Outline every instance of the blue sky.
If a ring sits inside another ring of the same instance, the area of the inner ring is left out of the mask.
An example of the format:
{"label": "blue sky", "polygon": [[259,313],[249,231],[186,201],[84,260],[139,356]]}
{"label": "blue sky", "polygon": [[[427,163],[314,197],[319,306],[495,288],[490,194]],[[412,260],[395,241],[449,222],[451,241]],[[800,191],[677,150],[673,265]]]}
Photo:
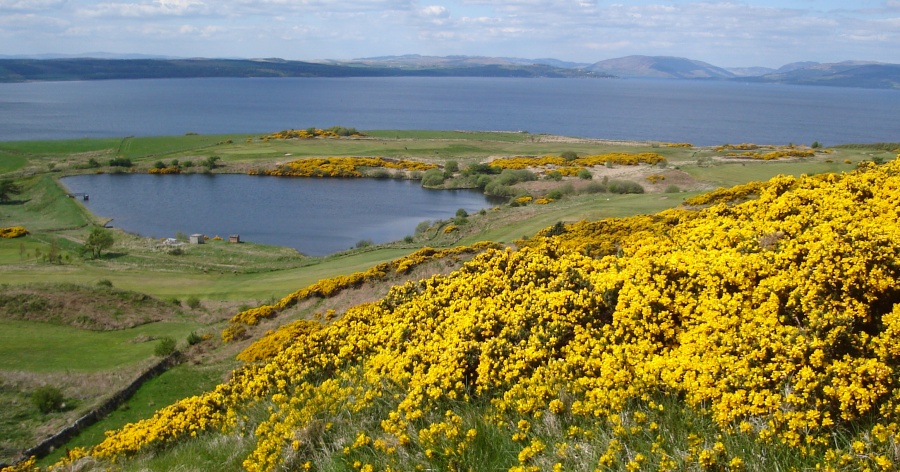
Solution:
{"label": "blue sky", "polygon": [[613,1],[591,0],[151,0],[0,0],[0,55],[77,54],[94,52],[131,53],[185,57],[277,57],[296,60],[343,59],[402,54],[496,56],[531,58],[552,58],[587,63],[634,54],[688,57],[724,67],[753,66],[777,67],[795,61],[837,62],[849,59],[900,63],[900,0],[743,0],[721,1],[663,0]]}

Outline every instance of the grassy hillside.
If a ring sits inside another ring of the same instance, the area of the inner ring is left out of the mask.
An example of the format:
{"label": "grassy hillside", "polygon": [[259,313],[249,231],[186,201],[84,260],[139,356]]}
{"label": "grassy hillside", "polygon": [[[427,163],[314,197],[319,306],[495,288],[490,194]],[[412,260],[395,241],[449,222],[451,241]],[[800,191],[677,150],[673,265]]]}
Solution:
{"label": "grassy hillside", "polygon": [[126,470],[169,469],[196,455],[200,462],[250,470],[306,469],[317,470],[590,470],[772,470],[791,469],[890,470],[899,458],[900,355],[895,338],[900,330],[900,230],[896,206],[900,160],[881,166],[863,165],[858,172],[796,178],[781,175],[769,181],[693,198],[690,207],[641,216],[553,226],[513,248],[487,250],[454,272],[397,285],[378,301],[354,306],[335,317],[290,324],[251,345],[247,365],[213,390],[160,409],[154,417],[119,429],[90,450],[74,449],[68,459],[81,466],[119,461]]}
{"label": "grassy hillside", "polygon": [[[152,360],[158,337],[176,338],[193,365],[206,367],[209,379],[221,378],[234,364],[233,356],[279,325],[318,318],[324,326],[343,326],[348,315],[387,295],[391,286],[454,271],[471,256],[426,259],[409,271],[392,266],[382,276],[365,278],[323,298],[315,295],[249,327],[239,342],[223,343],[220,334],[233,316],[259,306],[279,306],[278,300],[302,287],[346,283],[351,273],[371,274],[389,260],[404,265],[424,247],[448,248],[488,241],[528,247],[538,231],[558,224],[660,212],[708,190],[782,174],[795,175],[853,171],[861,161],[890,160],[895,154],[879,147],[849,147],[833,150],[759,148],[754,156],[739,155],[735,148],[699,148],[661,143],[623,143],[518,133],[395,131],[371,131],[361,138],[282,140],[263,135],[187,136],[41,142],[0,143],[0,154],[13,156],[0,179],[13,178],[24,190],[7,204],[0,204],[0,227],[22,225],[31,233],[22,238],[0,239],[0,282],[12,308],[25,299],[36,308],[27,316],[10,312],[3,320],[6,365],[0,366],[0,394],[14,407],[0,413],[1,461],[15,457],[15,452],[65,424],[108,392],[125,383]],[[513,165],[522,155],[535,179],[509,184],[515,200],[482,213],[435,223],[408,240],[313,259],[284,248],[213,241],[176,255],[160,250],[158,242],[111,229],[115,242],[99,259],[84,258],[80,249],[96,221],[76,199],[66,198],[55,177],[86,172],[148,172],[160,161],[179,160],[180,172],[249,172],[274,168],[302,157],[345,157],[352,156],[418,161],[442,167],[446,187],[500,178],[501,174],[467,173],[470,165]],[[127,467],[169,469],[188,456],[239,467],[257,446],[252,436],[231,432],[177,443],[163,455],[143,454]],[[508,427],[476,419],[497,399],[489,396],[475,402],[440,404],[470,422],[483,446],[501,444],[503,455],[483,449],[464,459],[472,464],[495,463],[507,469],[517,462],[522,439],[509,434]],[[59,385],[75,408],[42,416],[30,404],[29,395],[38,385]],[[721,427],[704,411],[685,408],[678,396],[656,399],[697,426],[695,435],[721,434]],[[649,153],[666,158],[664,165],[627,165],[588,158]],[[97,281],[147,296],[122,303],[106,297]],[[364,422],[346,426],[336,444],[364,429],[373,447],[378,425]],[[115,428],[147,416],[147,406],[111,418],[101,427]],[[614,226],[594,235],[588,252],[624,238]],[[330,454],[310,462],[321,469],[353,467],[353,462]],[[637,183],[645,194],[611,194],[610,182]],[[174,382],[167,401],[201,392],[182,382]],[[294,330],[265,341],[273,343],[264,352],[278,351],[286,340],[303,338]],[[762,454],[782,447],[785,455],[794,455],[793,446],[761,443],[754,446]],[[89,448],[100,438],[96,428],[72,443]],[[215,336],[189,349],[186,339],[191,332]],[[442,468],[452,464],[417,458],[401,467],[429,464]],[[773,161],[760,158],[768,152],[804,152]],[[258,407],[249,407],[247,429],[260,420]],[[576,153],[578,159],[547,166],[538,162],[557,162],[564,153]],[[110,159],[129,159],[133,167],[108,166]],[[46,284],[58,297],[40,297],[42,284]],[[418,438],[425,423],[415,425],[409,437]],[[117,329],[100,334],[97,322]],[[405,454],[426,454],[426,448],[406,450]],[[212,169],[202,164],[212,157],[218,158]],[[539,302],[531,313],[543,317]],[[588,171],[590,178],[576,176],[579,169]],[[651,226],[627,237],[646,235]],[[390,395],[409,396],[402,388]],[[373,464],[393,464],[383,457]],[[406,294],[391,303],[406,303]],[[386,451],[375,447],[372,458]],[[452,161],[461,170],[448,171]],[[223,458],[223,448],[233,451]]]}

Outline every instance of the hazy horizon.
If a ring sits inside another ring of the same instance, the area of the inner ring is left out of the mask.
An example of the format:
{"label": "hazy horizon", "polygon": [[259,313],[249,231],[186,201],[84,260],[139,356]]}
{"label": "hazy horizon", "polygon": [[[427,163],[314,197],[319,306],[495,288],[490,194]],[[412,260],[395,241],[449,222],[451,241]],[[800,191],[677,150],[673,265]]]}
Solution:
{"label": "hazy horizon", "polygon": [[592,0],[557,1],[543,0],[367,0],[338,2],[331,0],[55,0],[0,0],[0,56],[78,55],[99,52],[174,57],[247,58],[277,57],[289,60],[347,60],[365,57],[402,55],[445,56],[454,55],[552,59],[585,63],[632,55],[685,57],[724,67],[779,67],[792,62],[809,61],[826,63],[852,60],[900,63],[900,0],[858,0],[854,2],[831,0],[660,1],[646,0],[615,2]]}

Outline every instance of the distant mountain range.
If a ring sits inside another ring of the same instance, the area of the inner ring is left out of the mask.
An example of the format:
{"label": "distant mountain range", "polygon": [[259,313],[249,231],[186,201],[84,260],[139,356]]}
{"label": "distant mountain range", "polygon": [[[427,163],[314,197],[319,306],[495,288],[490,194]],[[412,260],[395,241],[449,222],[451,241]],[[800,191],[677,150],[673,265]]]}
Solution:
{"label": "distant mountain range", "polygon": [[900,64],[854,61],[835,63],[797,62],[775,69],[762,67],[722,68],[701,61],[670,56],[630,56],[605,60],[590,64],[563,61],[551,58],[533,59],[473,56],[431,56],[411,55],[374,57],[349,60],[290,61],[281,59],[180,59],[133,55],[123,56],[96,53],[89,57],[63,57],[47,55],[37,58],[0,56],[0,82],[151,78],[223,77],[387,77],[410,76],[428,77],[621,78],[695,79],[890,89],[900,89]]}

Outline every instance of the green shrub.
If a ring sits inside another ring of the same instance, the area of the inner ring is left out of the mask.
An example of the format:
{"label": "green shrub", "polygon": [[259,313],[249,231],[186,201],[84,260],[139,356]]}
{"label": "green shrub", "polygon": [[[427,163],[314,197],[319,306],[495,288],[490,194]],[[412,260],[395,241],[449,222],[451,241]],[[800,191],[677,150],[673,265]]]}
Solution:
{"label": "green shrub", "polygon": [[196,332],[192,332],[188,335],[187,339],[187,343],[192,346],[197,344],[201,342],[203,340],[202,336],[198,335]]}
{"label": "green shrub", "polygon": [[593,176],[589,170],[585,169],[581,169],[577,174],[577,176],[581,179],[585,180],[589,180],[593,178]]}
{"label": "green shrub", "polygon": [[130,159],[126,158],[114,158],[109,161],[109,166],[114,167],[132,167],[133,165]]}
{"label": "green shrub", "polygon": [[440,169],[435,168],[430,170],[426,171],[422,178],[422,186],[427,187],[435,187],[443,185],[445,179],[444,174]]}
{"label": "green shrub", "polygon": [[101,279],[96,282],[97,287],[98,286],[105,287],[109,287],[109,288],[113,287],[113,283],[108,279]]}
{"label": "green shrub", "polygon": [[37,407],[40,412],[45,414],[56,411],[61,411],[65,406],[64,396],[59,388],[51,386],[42,386],[33,392],[31,398],[33,404]]}
{"label": "green shrub", "polygon": [[636,182],[624,180],[610,180],[607,186],[609,192],[620,194],[640,194],[645,192],[644,188]]}
{"label": "green shrub", "polygon": [[457,161],[456,161],[450,160],[452,161],[447,161],[445,164],[445,170],[446,172],[455,173],[459,171],[459,166]]}
{"label": "green shrub", "polygon": [[583,188],[582,192],[589,194],[603,193],[607,192],[607,187],[604,183],[598,182],[591,182]]}
{"label": "green shrub", "polygon": [[372,240],[370,239],[359,240],[355,245],[357,249],[361,248],[365,248],[373,245],[374,244]]}
{"label": "green shrub", "polygon": [[479,174],[500,174],[502,169],[498,167],[492,166],[486,163],[473,163],[467,167],[464,173],[468,175]]}
{"label": "green shrub", "polygon": [[670,185],[666,187],[665,192],[666,193],[678,193],[682,190],[676,185]]}
{"label": "green shrub", "polygon": [[576,152],[572,151],[565,151],[559,155],[567,161],[573,161],[578,158],[578,156]]}
{"label": "green shrub", "polygon": [[201,303],[198,297],[194,296],[190,296],[186,299],[186,303],[188,307],[192,309],[196,309],[200,307]]}
{"label": "green shrub", "polygon": [[176,349],[176,339],[166,336],[159,339],[159,341],[155,347],[154,354],[159,357],[165,357],[170,355],[174,353]]}
{"label": "green shrub", "polygon": [[415,234],[420,234],[425,232],[433,226],[433,222],[430,220],[425,220],[417,224],[415,230]]}

